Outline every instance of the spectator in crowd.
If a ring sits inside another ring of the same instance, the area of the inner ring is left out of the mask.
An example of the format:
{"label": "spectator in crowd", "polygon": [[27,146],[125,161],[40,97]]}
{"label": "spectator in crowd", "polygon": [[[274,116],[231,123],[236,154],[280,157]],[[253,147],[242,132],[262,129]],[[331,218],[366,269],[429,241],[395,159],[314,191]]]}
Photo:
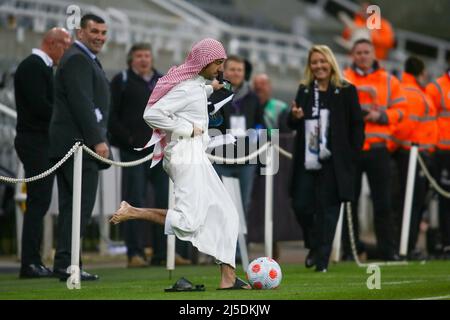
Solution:
{"label": "spectator in crowd", "polygon": [[265,126],[269,131],[273,129],[279,129],[281,133],[290,131],[286,124],[286,118],[289,113],[288,105],[284,102],[278,99],[272,97],[272,86],[271,81],[268,75],[264,73],[261,73],[254,76],[253,81],[253,89],[256,95],[258,96],[260,105],[261,105],[264,111],[263,117]]}
{"label": "spectator in crowd", "polygon": [[[148,100],[158,80],[162,75],[153,67],[153,57],[150,45],[145,43],[137,43],[130,48],[127,57],[128,69],[117,74],[111,81],[111,113],[109,121],[109,131],[111,144],[120,148],[120,157],[122,161],[133,161],[143,158],[151,152],[148,148],[140,151],[135,150],[151,139],[152,129],[147,125],[142,117]],[[155,208],[168,208],[168,177],[160,163],[151,169],[147,162],[136,166],[122,168],[122,199],[134,206],[142,207],[146,205],[148,181],[152,183],[154,192]],[[128,267],[144,267],[148,265],[145,254],[145,238],[147,222],[138,220],[131,220],[124,223],[124,231],[125,243],[127,247]],[[166,244],[163,227],[155,224],[150,224],[152,231],[153,253],[150,264],[159,265],[166,259]],[[179,257],[177,263],[182,262],[183,258]]]}
{"label": "spectator in crowd", "polygon": [[[291,131],[287,125],[287,117],[289,114],[290,110],[285,102],[272,97],[272,85],[269,76],[263,72],[254,76],[253,81],[253,89],[259,99],[259,103],[263,109],[264,115],[263,113],[264,125],[268,132],[268,136],[271,137],[273,128],[279,130],[279,133],[285,133]],[[280,251],[278,242],[274,242],[273,249],[273,259],[279,259]]]}
{"label": "spectator in crowd", "polygon": [[[418,58],[414,57],[410,57],[405,61],[404,72],[401,79],[401,84],[407,103],[407,111],[408,115],[397,127],[393,133],[393,140],[397,146],[394,156],[399,173],[400,189],[400,197],[396,200],[400,202],[399,211],[394,215],[397,217],[396,226],[401,231],[401,223],[403,215],[404,199],[406,188],[409,160],[410,149],[413,144],[419,148],[419,152],[430,171],[434,164],[434,154],[438,137],[439,131],[436,119],[436,109],[430,97],[426,94],[425,89],[427,82],[427,74],[424,62]],[[425,258],[424,254],[415,249],[418,237],[420,224],[426,200],[426,196],[429,188],[429,182],[418,165],[416,170],[416,174],[414,186],[408,246],[408,258],[412,260],[421,259]],[[400,239],[400,234],[397,234],[397,239]]]}
{"label": "spectator in crowd", "polygon": [[[365,138],[362,155],[357,164],[356,187],[357,194],[355,199],[359,199],[363,171],[367,174],[374,210],[374,220],[377,243],[377,253],[381,259],[390,260],[399,260],[395,244],[391,203],[390,172],[390,155],[389,150],[392,131],[407,115],[407,105],[398,79],[391,75],[381,67],[375,57],[374,47],[371,41],[366,39],[361,39],[355,42],[352,51],[353,65],[344,71],[345,78],[358,88],[358,95],[365,121]],[[357,203],[354,203],[352,209],[358,254],[362,254],[365,250],[358,237]],[[348,228],[344,225],[344,258],[351,258],[350,247],[347,232]]]}
{"label": "spectator in crowd", "polygon": [[339,14],[340,19],[346,24],[346,26],[342,34],[343,39],[347,41],[350,49],[353,46],[354,42],[362,37],[366,38],[372,42],[375,50],[375,55],[378,60],[384,60],[388,58],[389,51],[395,46],[395,33],[389,21],[387,21],[380,13],[380,28],[373,28],[369,29],[367,26],[368,19],[377,18],[375,17],[371,17],[373,13],[367,10],[371,3],[363,2],[361,6],[361,10],[355,14],[352,21],[342,13]]}
{"label": "spectator in crowd", "polygon": [[[51,167],[49,156],[49,143],[48,130],[54,102],[54,92],[53,67],[58,64],[65,51],[70,46],[71,38],[69,33],[63,28],[53,28],[44,35],[40,48],[32,48],[32,53],[19,64],[14,77],[14,85],[17,115],[15,146],[19,158],[23,164],[26,177],[38,175]],[[52,276],[51,270],[44,265],[42,261],[40,251],[43,229],[43,219],[50,205],[54,179],[54,175],[52,174],[44,178],[27,184],[27,191],[26,208],[23,221],[20,278],[39,278]]]}
{"label": "spectator in crowd", "polygon": [[[442,187],[448,192],[450,191],[450,56],[449,58],[449,67],[441,76],[430,83],[426,88],[426,92],[429,94],[435,105],[437,110],[437,119],[439,130],[439,139],[437,144],[436,159],[437,173],[438,181]],[[439,194],[439,206],[440,226],[442,242],[442,257],[450,261],[450,199]]]}
{"label": "spectator in crowd", "polygon": [[304,264],[309,268],[315,265],[318,272],[327,272],[329,257],[339,215],[341,203],[355,200],[354,180],[356,175],[356,165],[364,138],[364,124],[356,90],[354,86],[344,80],[333,53],[326,45],[315,45],[310,49],[304,77],[300,85],[288,119],[288,125],[297,132],[294,153],[291,193],[293,208],[304,233],[305,247],[310,250]]}
{"label": "spectator in crowd", "polygon": [[[122,161],[134,161],[144,157],[150,153],[149,149],[138,151],[134,148],[140,148],[150,139],[152,131],[145,122],[142,117],[147,102],[158,80],[162,75],[153,66],[153,58],[150,45],[143,43],[137,43],[130,48],[127,57],[128,69],[117,74],[111,81],[111,113],[109,121],[109,136],[112,144],[120,149],[120,157]],[[135,206],[145,206],[147,197],[147,184],[149,180],[155,183],[155,207],[160,208],[167,207],[168,183],[168,176],[163,172],[161,164],[151,170],[147,162],[136,166],[122,168],[122,199]],[[128,267],[143,267],[148,265],[145,254],[145,231],[146,223],[142,221],[127,221],[123,226],[125,242],[127,249]],[[161,227],[152,225],[153,230],[159,244],[158,248],[154,247],[154,257],[161,254],[164,249],[163,242],[163,232]]]}
{"label": "spectator in crowd", "polygon": [[[256,138],[253,131],[249,135],[248,129],[258,129],[263,127],[263,111],[259,103],[259,99],[251,89],[249,83],[245,81],[245,61],[240,57],[231,55],[225,62],[224,67],[224,78],[228,80],[231,84],[234,92],[234,96],[230,107],[223,108],[224,122],[217,128],[224,134],[229,132],[237,138],[236,147],[234,154],[237,158],[249,155],[250,144],[256,144]],[[215,168],[219,176],[235,177],[239,179],[242,199],[245,213],[247,213],[250,204],[256,165],[248,163],[244,164],[215,164]],[[245,145],[245,154],[239,154],[237,145]]]}
{"label": "spectator in crowd", "polygon": [[[76,139],[82,139],[84,144],[93,150],[100,156],[108,158],[110,154],[109,147],[107,143],[107,122],[109,114],[110,98],[109,84],[102,67],[96,55],[100,52],[106,40],[107,26],[101,17],[91,14],[86,14],[81,19],[80,24],[81,28],[76,31],[77,40],[66,52],[62,58],[56,73],[55,84],[55,104],[49,128],[50,142],[50,156],[55,162],[61,159],[74,144]],[[57,244],[54,262],[54,274],[61,279],[66,279],[71,275],[66,271],[71,263],[72,199],[73,191],[73,156],[61,166],[56,173],[57,177],[59,202],[59,212],[57,230]],[[90,156],[83,157],[82,172],[81,219],[80,234],[83,239],[96,200],[99,170],[109,167]],[[98,276],[87,272],[80,267],[81,280],[97,280]]]}

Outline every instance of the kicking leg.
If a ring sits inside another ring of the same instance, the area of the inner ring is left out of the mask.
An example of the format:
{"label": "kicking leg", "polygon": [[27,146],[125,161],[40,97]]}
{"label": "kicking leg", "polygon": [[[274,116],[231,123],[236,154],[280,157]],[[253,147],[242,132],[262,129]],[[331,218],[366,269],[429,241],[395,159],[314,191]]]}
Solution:
{"label": "kicking leg", "polygon": [[[237,278],[236,276],[235,269],[230,266],[230,265],[222,263],[221,265],[220,263],[221,273],[221,277],[220,288],[228,288],[233,287],[235,283]],[[242,289],[251,289],[250,285],[246,284],[248,285],[243,286]]]}
{"label": "kicking leg", "polygon": [[141,208],[137,208],[132,206],[125,201],[122,201],[120,207],[112,217],[110,220],[111,223],[117,224],[124,221],[132,219],[137,219],[148,220],[155,223],[159,224],[164,225],[167,212],[167,210],[165,209]]}

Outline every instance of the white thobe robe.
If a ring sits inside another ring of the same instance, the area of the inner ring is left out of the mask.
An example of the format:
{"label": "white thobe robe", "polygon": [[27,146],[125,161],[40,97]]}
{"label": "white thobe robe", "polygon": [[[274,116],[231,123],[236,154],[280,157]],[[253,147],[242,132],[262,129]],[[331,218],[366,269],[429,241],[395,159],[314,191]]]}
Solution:
{"label": "white thobe robe", "polygon": [[[169,209],[166,216],[165,229],[166,234],[175,234],[179,239],[191,242],[199,251],[212,256],[218,261],[235,267],[235,254],[238,235],[239,221],[237,210],[230,196],[209,160],[205,151],[209,140],[208,127],[207,98],[214,91],[211,85],[205,85],[204,77],[198,76],[192,79],[184,81],[173,88],[152,106],[144,112],[144,120],[153,128],[163,129],[167,134],[166,139],[169,143],[164,150],[163,166],[174,184],[175,203],[173,208]],[[191,138],[194,125],[204,130],[204,134]]]}

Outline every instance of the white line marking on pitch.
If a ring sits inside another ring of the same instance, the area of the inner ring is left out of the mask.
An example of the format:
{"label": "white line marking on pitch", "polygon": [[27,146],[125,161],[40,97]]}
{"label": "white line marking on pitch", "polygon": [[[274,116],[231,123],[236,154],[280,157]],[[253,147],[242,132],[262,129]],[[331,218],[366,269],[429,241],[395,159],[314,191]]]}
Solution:
{"label": "white line marking on pitch", "polygon": [[382,282],[382,284],[392,285],[403,284],[416,283],[420,282],[424,282],[426,280],[407,280],[405,281],[396,281],[386,282]]}
{"label": "white line marking on pitch", "polygon": [[411,299],[414,300],[437,300],[450,299],[450,295],[445,295],[447,296],[443,296],[429,297],[421,298]]}

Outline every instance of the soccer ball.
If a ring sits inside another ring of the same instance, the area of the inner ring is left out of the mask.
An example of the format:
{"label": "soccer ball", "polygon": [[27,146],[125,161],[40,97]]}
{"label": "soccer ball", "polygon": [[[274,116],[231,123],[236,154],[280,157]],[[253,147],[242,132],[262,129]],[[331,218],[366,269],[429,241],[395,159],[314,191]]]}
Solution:
{"label": "soccer ball", "polygon": [[249,282],[253,289],[274,289],[278,287],[282,279],[282,274],[281,269],[278,263],[274,260],[268,257],[261,257],[252,261],[249,265],[247,269],[246,275]]}

